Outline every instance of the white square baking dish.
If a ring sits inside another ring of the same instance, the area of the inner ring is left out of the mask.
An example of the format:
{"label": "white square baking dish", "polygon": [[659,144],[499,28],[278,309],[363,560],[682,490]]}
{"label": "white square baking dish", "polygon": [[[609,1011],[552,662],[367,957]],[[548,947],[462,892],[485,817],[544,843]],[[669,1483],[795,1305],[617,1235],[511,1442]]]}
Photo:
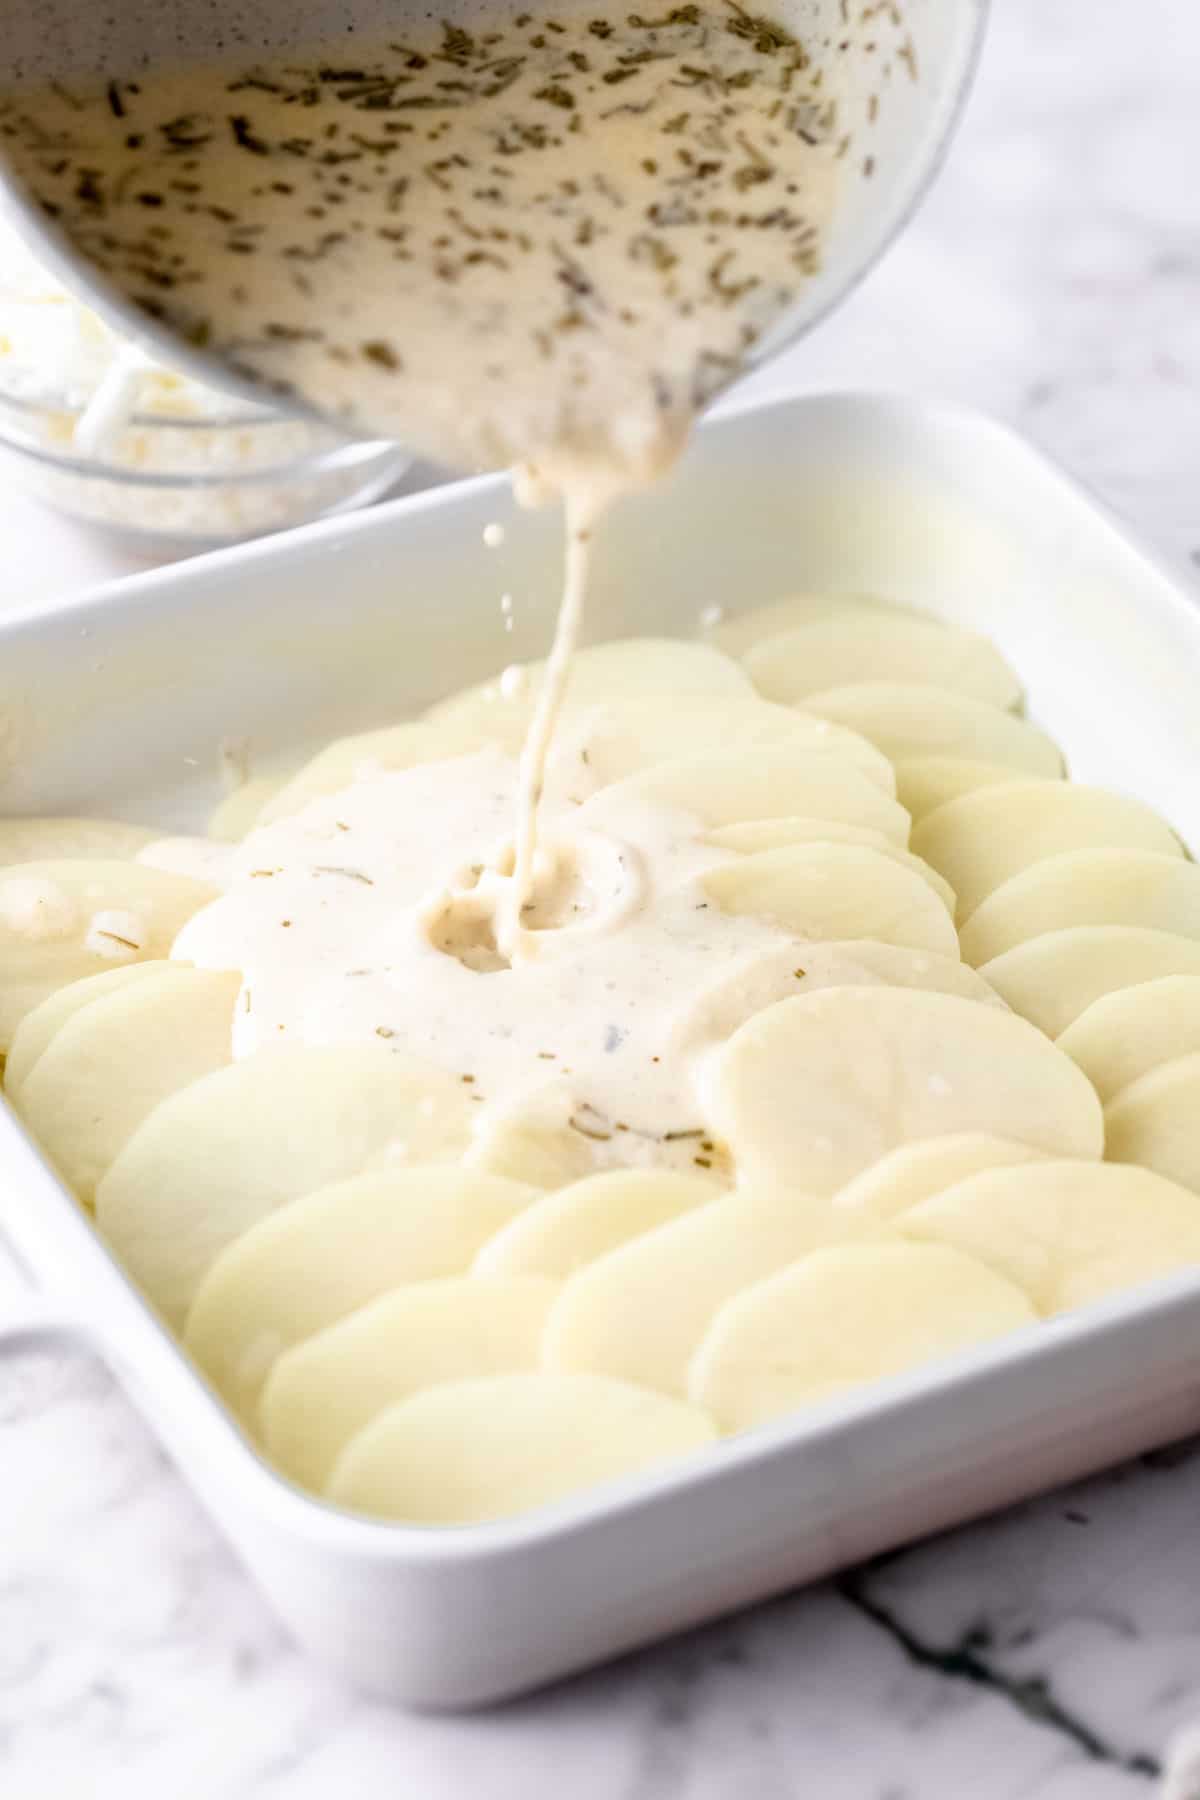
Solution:
{"label": "white square baking dish", "polygon": [[[21,1316],[0,1321],[0,1342],[11,1350],[69,1332],[93,1345],[117,1373],[301,1642],[358,1686],[417,1706],[461,1707],[499,1698],[1200,1426],[1200,1276],[1173,1278],[736,1439],[692,1460],[507,1523],[443,1530],[394,1527],[342,1515],[291,1488],[261,1461],[158,1323],[10,1115],[0,1117],[0,1223],[34,1284]],[[1065,745],[1074,774],[1140,795],[1200,842],[1200,615],[1176,579],[1085,495],[1010,433],[983,419],[892,397],[829,395],[745,411],[708,426],[668,488],[628,507],[606,532],[591,619],[594,636],[691,631],[706,605],[737,609],[806,585],[875,591],[989,632],[1023,675],[1031,713]],[[557,598],[557,521],[515,514],[502,481],[465,483],[106,588],[65,611],[0,627],[0,811],[105,813],[187,827],[215,800],[217,742],[248,739],[260,767],[345,727],[375,724],[543,646]],[[494,518],[508,527],[503,549],[485,549],[481,531]],[[505,589],[517,598],[511,636],[497,601]]]}

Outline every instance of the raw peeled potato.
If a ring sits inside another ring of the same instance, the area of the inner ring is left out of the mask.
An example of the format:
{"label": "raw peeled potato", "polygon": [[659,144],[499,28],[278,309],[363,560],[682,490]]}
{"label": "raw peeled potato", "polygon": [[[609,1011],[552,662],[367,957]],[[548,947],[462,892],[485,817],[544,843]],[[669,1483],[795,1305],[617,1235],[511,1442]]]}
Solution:
{"label": "raw peeled potato", "polygon": [[4,1068],[4,1088],[15,1104],[23,1083],[61,1026],[78,1012],[92,1003],[146,979],[155,979],[163,970],[176,966],[164,960],[121,965],[71,983],[59,989],[24,1017],[17,1029]]}
{"label": "raw peeled potato", "polygon": [[1011,1007],[1052,1037],[1059,1037],[1076,1018],[1099,999],[1116,991],[1172,975],[1200,976],[1200,944],[1167,932],[1120,926],[1082,926],[1032,939],[981,966],[980,973]]}
{"label": "raw peeled potato", "polygon": [[933,1195],[984,1170],[1039,1161],[1044,1153],[1027,1144],[974,1131],[900,1145],[863,1171],[835,1196],[835,1206],[880,1221],[891,1220]]}
{"label": "raw peeled potato", "polygon": [[621,1169],[588,1177],[548,1194],[541,1194],[505,1225],[481,1248],[473,1266],[477,1274],[507,1276],[533,1274],[561,1280],[623,1243],[714,1199],[713,1184],[695,1177],[659,1169]]}
{"label": "raw peeled potato", "polygon": [[483,1173],[431,1164],[360,1176],[294,1199],[239,1236],[219,1255],[200,1284],[187,1317],[183,1341],[214,1386],[244,1421],[252,1424],[261,1389],[277,1357],[295,1343],[313,1336],[394,1287],[466,1273],[477,1250],[523,1212],[538,1190]]}
{"label": "raw peeled potato", "polygon": [[721,751],[679,759],[650,768],[596,794],[578,814],[581,824],[602,826],[606,816],[626,814],[630,801],[687,814],[708,830],[787,813],[828,818],[875,829],[903,848],[908,841],[909,815],[854,765],[804,751],[756,750],[733,760]]}
{"label": "raw peeled potato", "polygon": [[1021,701],[1021,685],[1002,655],[986,637],[937,622],[851,606],[759,642],[744,658],[745,669],[764,698],[786,704],[802,704],[808,695],[874,680],[935,686],[1005,710]]}
{"label": "raw peeled potato", "polygon": [[24,1122],[50,1154],[61,1175],[84,1205],[92,1205],[96,1184],[143,1121],[164,1099],[231,1062],[232,1014],[241,986],[240,975],[158,964],[155,979],[127,985],[83,1007],[63,1022],[21,1085],[15,1102]]}
{"label": "raw peeled potato", "polygon": [[1111,1162],[1138,1164],[1200,1194],[1200,1053],[1191,1053],[1168,1062],[1141,1077],[1117,1093],[1106,1108],[1107,1155]]}
{"label": "raw peeled potato", "polygon": [[709,1412],[723,1431],[740,1431],[836,1393],[895,1374],[995,1338],[1033,1322],[1037,1315],[1021,1290],[969,1256],[938,1244],[852,1244],[817,1251],[792,1267],[735,1297],[719,1311],[692,1364],[688,1391],[693,1402]]}
{"label": "raw peeled potato", "polygon": [[160,833],[138,825],[92,818],[52,817],[21,818],[0,818],[0,867],[53,860],[94,861],[117,861],[131,858]]}
{"label": "raw peeled potato", "polygon": [[880,681],[856,683],[805,697],[805,711],[826,718],[864,736],[894,762],[931,756],[963,758],[1012,766],[1015,778],[1060,777],[1063,769],[1062,753],[1044,733],[1020,718],[985,703],[932,686],[912,683]]}
{"label": "raw peeled potato", "polygon": [[226,1245],[277,1208],[307,1192],[364,1172],[394,1155],[412,1163],[458,1155],[468,1139],[470,1110],[459,1082],[438,1068],[369,1048],[288,1048],[266,1050],[206,1077],[160,1105],[136,1132],[96,1189],[96,1211],[100,1229],[123,1264],[175,1330],[179,1330],[203,1276]]}
{"label": "raw peeled potato", "polygon": [[962,956],[970,963],[979,965],[1032,938],[1074,926],[1117,925],[1150,928],[1200,940],[1200,867],[1175,855],[1116,849],[1077,850],[1036,863],[995,890],[977,908],[961,933]]}
{"label": "raw peeled potato", "polygon": [[1024,1020],[1002,1010],[941,993],[879,987],[824,990],[780,1002],[748,1021],[713,1061],[711,1120],[733,1154],[742,1181],[767,1185],[782,1183],[817,1194],[833,1194],[866,1167],[900,1144],[967,1131],[1011,1138],[1052,1154],[1099,1158],[1104,1144],[1100,1104],[1091,1085],[1067,1057]]}
{"label": "raw peeled potato", "polygon": [[1102,997],[1089,1006],[1058,1038],[1058,1045],[1087,1075],[1104,1103],[1113,1098],[1121,1089],[1166,1063],[1200,1051],[1200,976],[1178,975],[1141,983]]}
{"label": "raw peeled potato", "polygon": [[810,843],[751,854],[709,872],[703,879],[703,889],[725,913],[760,918],[811,942],[868,939],[951,957],[958,955],[958,936],[943,901],[918,874],[869,847],[831,843]]}
{"label": "raw peeled potato", "polygon": [[857,1234],[858,1222],[829,1205],[798,1192],[742,1190],[713,1199],[706,1205],[633,1240],[589,1264],[566,1281],[549,1315],[542,1347],[545,1367],[609,1375],[672,1394],[685,1394],[689,1361],[719,1307],[735,1293],[823,1244]]}
{"label": "raw peeled potato", "polygon": [[1042,1316],[1051,1316],[1189,1265],[1200,1265],[1200,1197],[1146,1169],[1107,1163],[1048,1161],[1025,1168],[994,1169],[959,1182],[892,1222],[904,1236],[923,1242],[946,1244],[972,1256],[1021,1289]]}
{"label": "raw peeled potato", "polygon": [[[476,730],[416,720],[336,740],[322,750],[266,800],[254,822],[257,827],[297,814],[314,800],[341,791],[367,776],[397,771],[474,752],[491,741],[487,735]],[[519,749],[520,732],[506,736],[503,747],[513,750]],[[499,723],[491,738],[499,736]]]}
{"label": "raw peeled potato", "polygon": [[[972,760],[964,757],[941,755],[900,758],[894,765],[897,797],[909,812],[915,824],[927,814],[950,800],[983,787],[1011,783],[1015,777],[1012,764]],[[1024,770],[1020,779],[1052,779],[1049,775],[1037,777]]]}
{"label": "raw peeled potato", "polygon": [[577,1491],[648,1470],[708,1446],[717,1435],[709,1418],[694,1407],[629,1385],[597,1377],[540,1372],[447,1383],[393,1407],[352,1440],[337,1463],[326,1490],[337,1504],[360,1512],[416,1524],[463,1524],[523,1513],[551,1503]]}
{"label": "raw peeled potato", "polygon": [[716,622],[708,632],[708,641],[732,657],[741,659],[760,642],[840,612],[844,607],[852,607],[858,612],[872,611],[881,617],[917,616],[898,604],[864,595],[823,592],[792,595]]}
{"label": "raw peeled potato", "polygon": [[22,1019],[58,989],[118,964],[165,958],[185,921],[217,895],[207,884],[131,862],[77,859],[30,862],[0,870],[0,1053],[6,1052]]}
{"label": "raw peeled potato", "polygon": [[472,1276],[413,1284],[388,1293],[278,1357],[260,1396],[259,1417],[264,1444],[273,1461],[301,1485],[320,1491],[344,1446],[365,1426],[394,1404],[435,1385],[537,1367],[545,1319],[559,1285],[533,1275],[507,1278]]}
{"label": "raw peeled potato", "polygon": [[209,836],[222,842],[231,843],[241,842],[259,822],[264,808],[282,790],[287,777],[252,777],[226,795],[211,815],[208,826]]}
{"label": "raw peeled potato", "polygon": [[714,846],[748,854],[814,843],[849,843],[871,848],[920,876],[940,898],[952,919],[956,910],[956,897],[953,890],[941,875],[927,864],[871,828],[792,816],[752,821],[714,830],[706,840]]}

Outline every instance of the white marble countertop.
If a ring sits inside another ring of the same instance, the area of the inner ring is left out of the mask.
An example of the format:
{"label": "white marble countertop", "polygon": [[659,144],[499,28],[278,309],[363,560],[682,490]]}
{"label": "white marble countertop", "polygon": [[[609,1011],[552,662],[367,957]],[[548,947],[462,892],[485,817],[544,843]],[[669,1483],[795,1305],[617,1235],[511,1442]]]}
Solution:
{"label": "white marble countertop", "polygon": [[[14,1800],[333,1800],[342,1793],[412,1800],[544,1800],[891,1800],[1128,1800],[1154,1795],[1167,1744],[1200,1710],[1200,1440],[742,1615],[493,1714],[462,1720],[415,1719],[342,1693],[296,1653],[119,1393],[95,1366],[65,1357],[29,1356],[0,1367],[0,1794]],[[754,382],[759,389],[834,385],[911,387],[980,404],[1018,423],[1167,544],[1200,561],[1200,237],[1197,233],[1199,11],[1185,1],[999,0],[979,86],[949,167],[914,228],[834,321]],[[138,564],[0,493],[0,605],[51,604],[94,579]]]}

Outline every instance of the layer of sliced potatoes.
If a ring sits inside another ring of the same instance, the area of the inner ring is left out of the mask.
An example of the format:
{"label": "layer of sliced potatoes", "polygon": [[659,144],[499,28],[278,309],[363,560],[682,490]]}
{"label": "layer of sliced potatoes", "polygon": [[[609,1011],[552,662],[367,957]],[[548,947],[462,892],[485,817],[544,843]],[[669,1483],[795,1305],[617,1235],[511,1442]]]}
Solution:
{"label": "layer of sliced potatoes", "polygon": [[[1058,745],[1022,715],[1019,678],[989,640],[867,595],[799,594],[740,614],[699,643],[633,639],[582,652],[574,669],[556,754],[577,776],[580,823],[596,834],[631,805],[671,816],[685,842],[715,853],[698,878],[697,905],[771,925],[771,943],[714,970],[665,1043],[694,1076],[699,1128],[665,1136],[581,1129],[590,1101],[563,1073],[537,1106],[493,1107],[403,1044],[287,1043],[235,1059],[233,1025],[246,971],[201,969],[170,955],[178,933],[216,894],[138,825],[79,818],[0,820],[0,1043],[8,1102],[257,1448],[294,1483],[363,1514],[427,1527],[503,1518],[711,1451],[714,1440],[818,1407],[1173,1271],[1200,1266],[1200,875],[1171,826],[1134,797],[1070,783]],[[520,744],[542,675],[528,671],[447,698],[427,714],[335,742],[287,776],[250,780],[214,814],[212,855],[376,774]]]}

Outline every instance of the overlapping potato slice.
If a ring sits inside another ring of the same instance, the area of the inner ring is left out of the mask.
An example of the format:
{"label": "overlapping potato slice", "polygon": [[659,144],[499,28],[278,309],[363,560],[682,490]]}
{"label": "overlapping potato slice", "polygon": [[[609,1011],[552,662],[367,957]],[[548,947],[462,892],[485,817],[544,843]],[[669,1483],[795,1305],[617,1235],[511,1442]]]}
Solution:
{"label": "overlapping potato slice", "polygon": [[884,618],[920,616],[900,604],[866,595],[821,591],[793,594],[726,618],[722,616],[706,629],[706,640],[733,657],[741,659],[760,642],[840,612],[850,606],[860,613],[870,610]]}
{"label": "overlapping potato slice", "polygon": [[163,963],[152,979],[121,987],[79,1009],[62,1023],[20,1086],[15,1102],[24,1122],[50,1154],[62,1176],[84,1205],[92,1205],[96,1184],[144,1119],[166,1098],[229,1063],[231,1058],[232,1018],[241,983],[240,976]]}
{"label": "overlapping potato slice", "polygon": [[1142,1076],[1176,1058],[1200,1052],[1200,975],[1178,975],[1152,980],[1103,996],[1081,1013],[1058,1038],[1059,1047],[1082,1068],[1104,1103]]}
{"label": "overlapping potato slice", "polygon": [[182,834],[168,837],[157,838],[137,852],[135,861],[140,865],[191,878],[209,885],[216,891],[226,891],[232,878],[236,854],[234,845],[205,836]]}
{"label": "overlapping potato slice", "polygon": [[497,713],[495,728],[490,734],[466,724],[436,724],[427,720],[414,720],[336,740],[324,748],[266,800],[254,822],[257,827],[295,815],[315,799],[338,792],[363,778],[469,754],[497,740],[506,749],[517,751],[521,740],[521,724],[509,721],[506,731],[504,715]]}
{"label": "overlapping potato slice", "polygon": [[52,861],[116,861],[131,858],[159,833],[139,825],[93,818],[59,817],[0,818],[0,868],[19,864]]}
{"label": "overlapping potato slice", "polygon": [[1052,1037],[1057,1037],[1102,996],[1171,975],[1200,976],[1200,944],[1170,933],[1127,926],[1081,926],[1031,939],[981,966],[979,972],[1012,1008]]}
{"label": "overlapping potato slice", "polygon": [[956,757],[1011,766],[1018,777],[1060,777],[1064,762],[1058,747],[1045,734],[1026,721],[980,701],[927,685],[880,681],[856,683],[805,697],[805,710],[855,731],[876,745],[892,761],[929,757]]}
{"label": "overlapping potato slice", "polygon": [[972,1258],[943,1245],[887,1243],[839,1246],[814,1252],[790,1268],[746,1290],[722,1307],[692,1363],[688,1392],[694,1403],[708,1411],[723,1431],[742,1431],[809,1403],[961,1351],[1032,1323],[1037,1315],[1021,1290]]}
{"label": "overlapping potato slice", "polygon": [[881,1221],[889,1220],[951,1186],[987,1169],[1025,1164],[1041,1159],[1044,1153],[1027,1144],[978,1132],[966,1132],[899,1145],[857,1176],[834,1197],[837,1207]]}
{"label": "overlapping potato slice", "polygon": [[326,1490],[333,1501],[360,1512],[415,1524],[462,1524],[505,1517],[544,1506],[580,1490],[645,1471],[709,1445],[717,1435],[710,1419],[695,1407],[626,1384],[597,1377],[539,1372],[444,1384],[391,1408],[351,1442],[337,1463]]}
{"label": "overlapping potato slice", "polygon": [[673,1394],[685,1394],[689,1362],[717,1310],[729,1297],[822,1244],[855,1235],[863,1226],[851,1216],[799,1192],[742,1190],[721,1196],[625,1244],[583,1267],[566,1281],[548,1316],[542,1354],[547,1368],[605,1374]]}
{"label": "overlapping potato slice", "polygon": [[503,1276],[534,1274],[561,1280],[625,1242],[714,1199],[713,1183],[671,1170],[610,1170],[539,1196],[483,1245],[474,1263],[476,1273]]}
{"label": "overlapping potato slice", "polygon": [[[960,795],[984,787],[1013,782],[1015,770],[1011,764],[976,760],[952,755],[903,757],[894,764],[897,797],[909,812],[915,824],[936,808]],[[1020,779],[1056,779],[1062,776],[1038,775],[1022,770]]]}
{"label": "overlapping potato slice", "polygon": [[166,968],[174,966],[163,960],[118,965],[99,974],[85,977],[59,989],[24,1016],[16,1030],[4,1068],[4,1087],[11,1100],[17,1103],[21,1086],[61,1026],[79,1011],[96,1001],[148,978],[153,980]]}
{"label": "overlapping potato slice", "polygon": [[307,1048],[297,1046],[264,1051],[204,1078],[160,1105],[136,1132],[97,1188],[96,1207],[100,1229],[127,1269],[172,1326],[179,1330],[200,1282],[218,1255],[235,1237],[290,1200],[394,1159],[415,1163],[458,1155],[468,1139],[470,1110],[460,1084],[439,1069],[380,1050],[347,1047]]}
{"label": "overlapping potato slice", "polygon": [[545,1321],[559,1284],[535,1276],[467,1277],[421,1282],[384,1295],[278,1357],[260,1395],[259,1418],[267,1454],[291,1477],[306,1487],[321,1490],[341,1451],[355,1434],[395,1403],[435,1385],[537,1367]]}
{"label": "overlapping potato slice", "polygon": [[968,920],[981,902],[1006,882],[1036,864],[1078,850],[1107,848],[1146,851],[1181,859],[1184,847],[1164,821],[1147,806],[1126,796],[1073,783],[1019,781],[980,789],[948,802],[925,817],[913,831],[911,848],[948,878],[958,897],[960,926]]}
{"label": "overlapping potato slice", "polygon": [[7,1052],[21,1019],[56,991],[72,982],[119,964],[166,958],[178,932],[190,916],[216,896],[216,890],[194,880],[130,862],[76,859],[29,862],[0,870],[0,1053]]}
{"label": "overlapping potato slice", "polygon": [[1113,1163],[1138,1164],[1200,1194],[1200,1053],[1191,1053],[1164,1063],[1117,1092],[1105,1109],[1107,1156]]}
{"label": "overlapping potato slice", "polygon": [[940,897],[951,917],[956,913],[956,897],[949,883],[932,867],[871,828],[802,817],[786,816],[781,818],[750,821],[714,830],[706,840],[714,846],[748,854],[810,843],[851,843],[869,847],[918,874]]}
{"label": "overlapping potato slice", "polygon": [[518,1216],[539,1191],[504,1179],[447,1165],[430,1164],[361,1176],[306,1194],[267,1216],[228,1245],[202,1279],[187,1316],[184,1343],[205,1374],[239,1416],[252,1423],[262,1386],[276,1358],[292,1345],[318,1333],[388,1291],[406,1284],[466,1273],[477,1250]]}
{"label": "overlapping potato slice", "polygon": [[1101,1106],[1090,1084],[1070,1060],[1021,1017],[950,995],[884,987],[851,987],[811,993],[779,1002],[744,1024],[712,1064],[711,1120],[733,1153],[740,1179],[753,1183],[783,1183],[818,1194],[832,1194],[899,1144],[968,1131],[1008,1137],[1054,1154],[1087,1157],[1103,1153]]}
{"label": "overlapping potato slice", "polygon": [[904,1236],[922,1242],[947,1244],[977,1259],[1025,1292],[1039,1313],[1049,1317],[1186,1266],[1200,1266],[1200,1197],[1147,1169],[1116,1164],[1051,1160],[1024,1168],[995,1169],[977,1174],[928,1199],[892,1222]]}
{"label": "overlapping potato slice", "polygon": [[753,853],[709,872],[703,879],[703,889],[725,913],[760,918],[811,942],[868,939],[951,957],[958,955],[958,937],[943,900],[918,873],[866,846],[831,843],[808,843]]}
{"label": "overlapping potato slice", "polygon": [[602,827],[607,817],[625,815],[630,803],[671,810],[695,819],[705,830],[792,813],[870,827],[903,848],[908,841],[909,815],[857,767],[825,755],[774,749],[749,752],[734,759],[719,751],[679,759],[650,768],[596,794],[579,812],[580,823]]}
{"label": "overlapping potato slice", "polygon": [[1119,925],[1160,930],[1200,939],[1200,867],[1179,857],[1146,851],[1098,849],[1069,852],[1038,862],[1001,885],[980,903],[962,931],[962,955],[977,966],[1032,938],[1074,926]]}
{"label": "overlapping potato slice", "polygon": [[288,778],[281,776],[252,777],[227,794],[214,810],[208,822],[208,834],[220,842],[233,843],[242,841],[259,822],[264,808],[280,792]]}
{"label": "overlapping potato slice", "polygon": [[848,605],[833,613],[758,642],[743,658],[747,672],[765,698],[785,704],[802,704],[808,695],[874,680],[935,686],[1007,710],[1022,698],[1019,680],[993,643],[985,637],[935,621]]}

